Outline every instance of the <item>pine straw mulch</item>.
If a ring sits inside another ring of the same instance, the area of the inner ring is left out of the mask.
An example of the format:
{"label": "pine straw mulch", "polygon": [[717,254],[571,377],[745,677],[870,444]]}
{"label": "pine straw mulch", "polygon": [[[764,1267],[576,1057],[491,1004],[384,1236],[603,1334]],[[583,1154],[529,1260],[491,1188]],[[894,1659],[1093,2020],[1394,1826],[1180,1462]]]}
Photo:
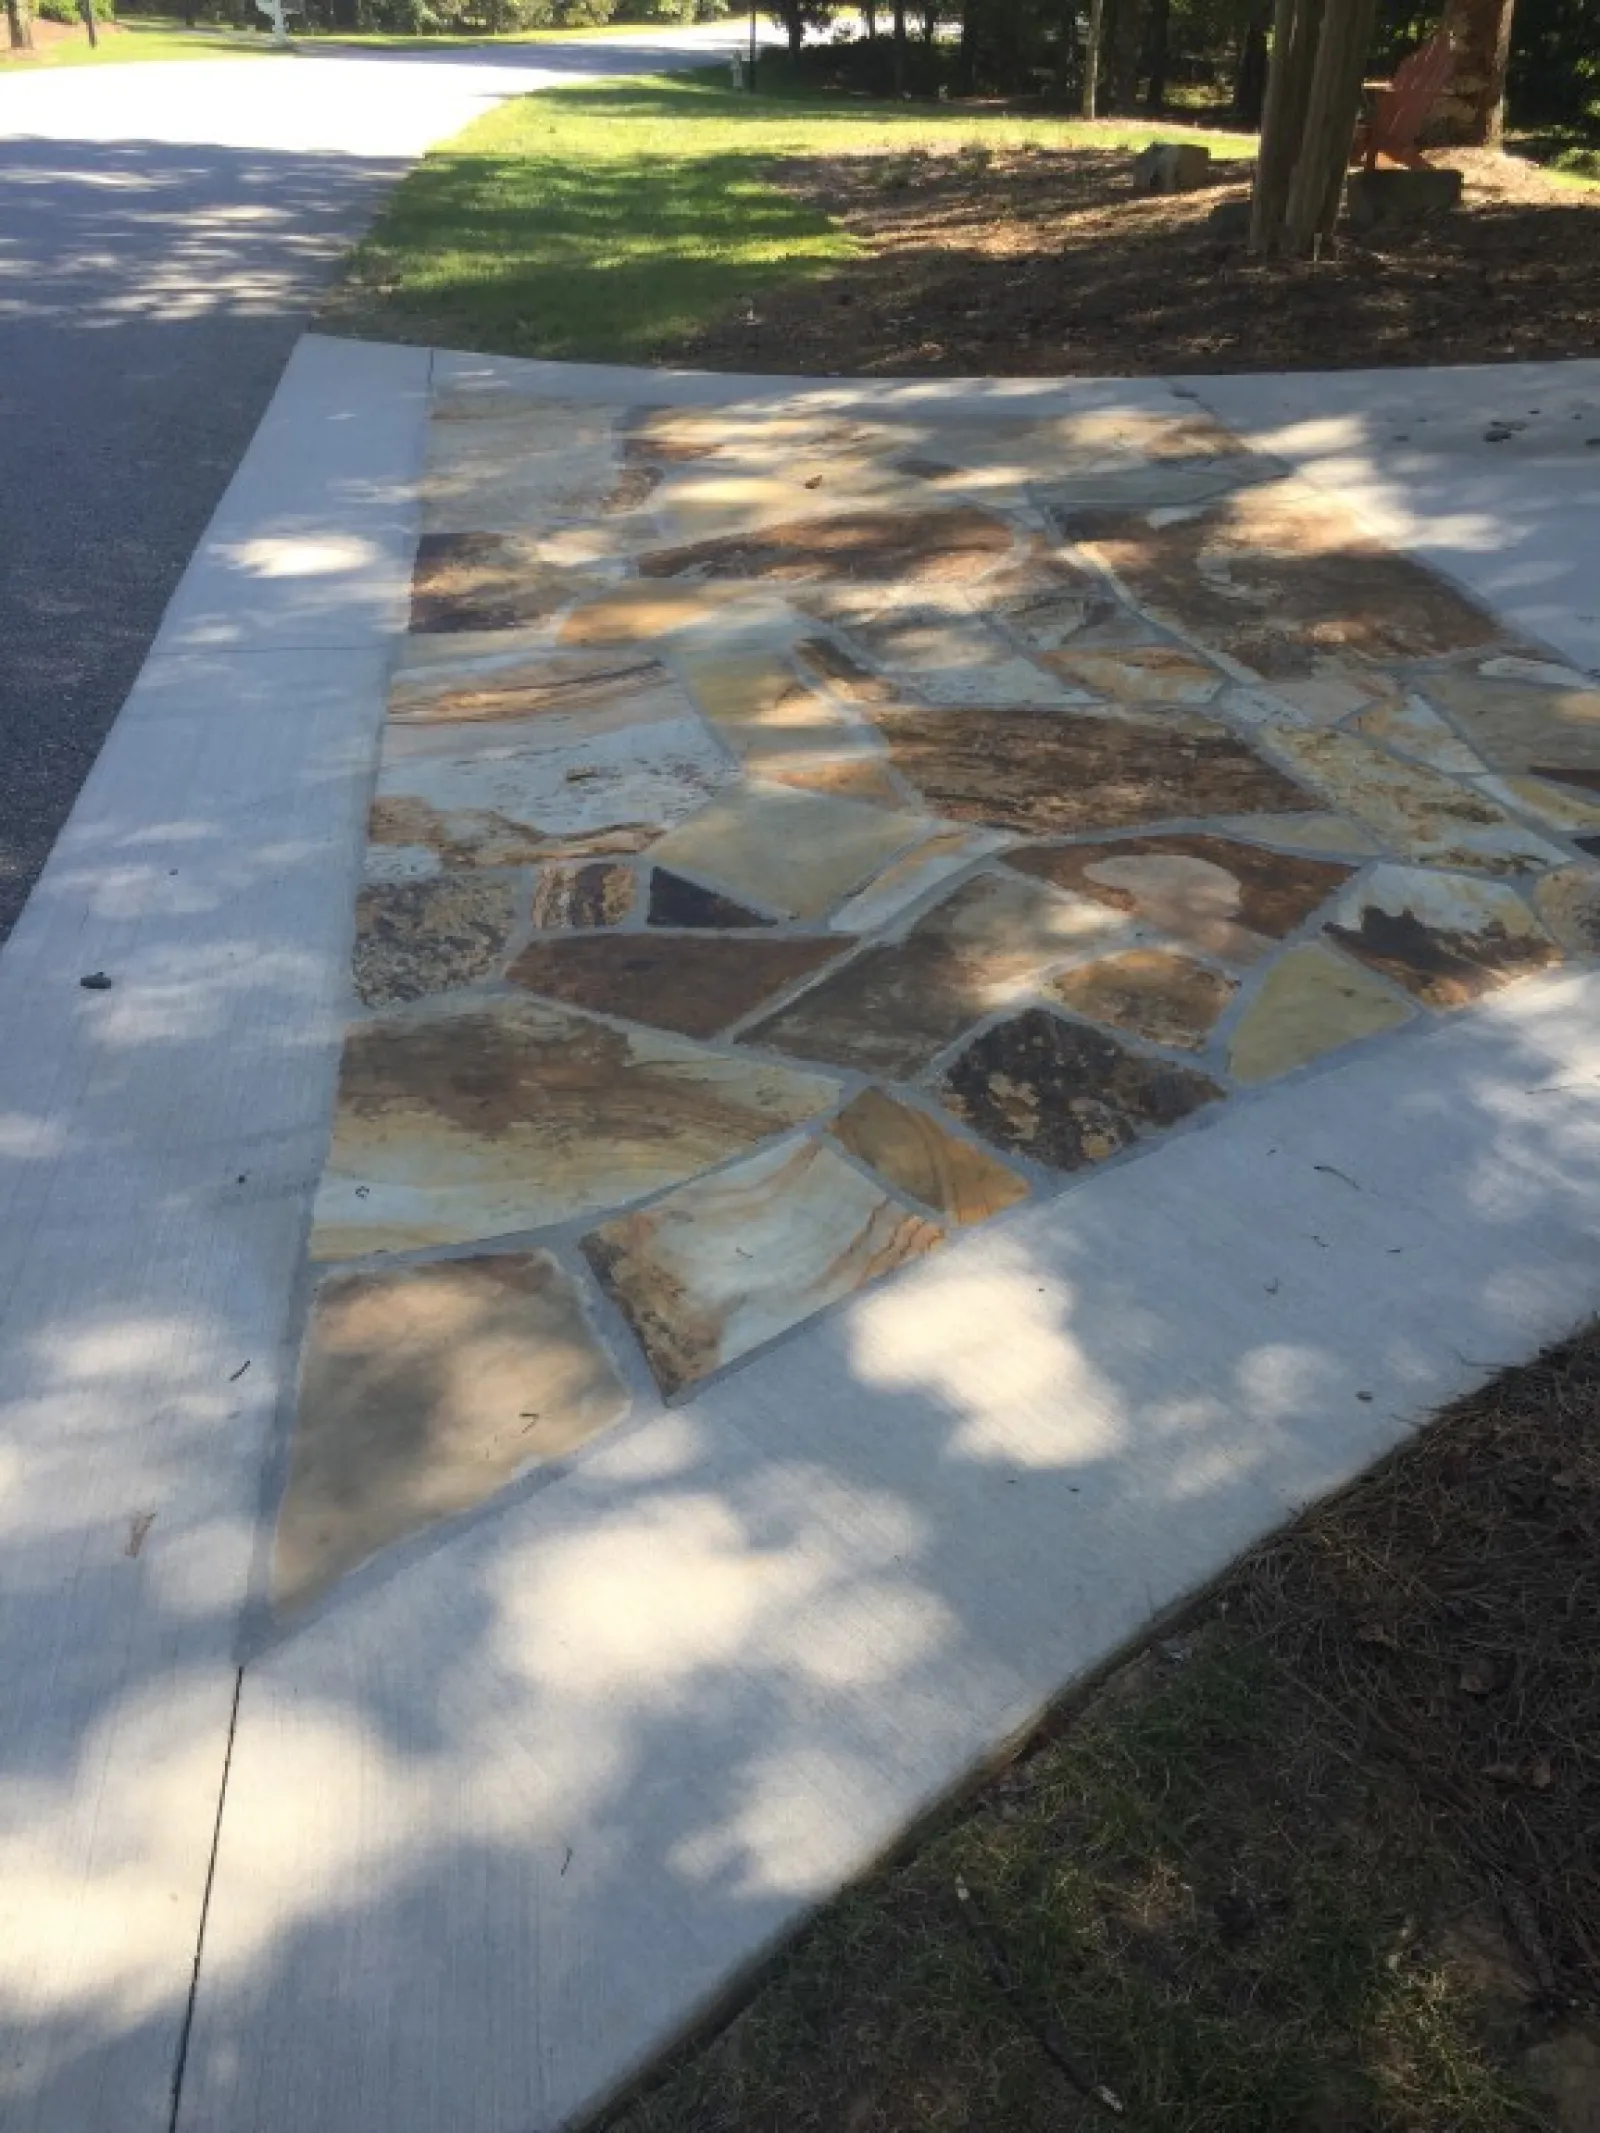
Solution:
{"label": "pine straw mulch", "polygon": [[1600,1325],[1465,1399],[1363,1481],[1254,1552],[1149,1649],[1049,1723],[1028,1751],[923,1835],[910,1855],[826,1908],[712,2041],[684,2049],[652,2084],[605,2121],[617,2133],[1069,2133],[1421,2133],[1596,2133],[1600,2105]]}
{"label": "pine straw mulch", "polygon": [[1486,362],[1592,356],[1600,346],[1600,189],[1567,184],[1520,160],[1479,150],[1448,153],[1467,176],[1463,208],[1408,231],[1359,240],[1344,234],[1317,264],[1262,264],[1207,225],[1212,206],[1247,193],[1247,166],[1217,162],[1215,186],[1189,195],[1149,198],[1130,191],[1131,152],[1110,148],[861,154],[790,161],[774,174],[779,186],[832,216],[864,241],[866,254],[826,280],[781,287],[663,355],[704,368],[850,375],[1053,374],[1115,375]]}

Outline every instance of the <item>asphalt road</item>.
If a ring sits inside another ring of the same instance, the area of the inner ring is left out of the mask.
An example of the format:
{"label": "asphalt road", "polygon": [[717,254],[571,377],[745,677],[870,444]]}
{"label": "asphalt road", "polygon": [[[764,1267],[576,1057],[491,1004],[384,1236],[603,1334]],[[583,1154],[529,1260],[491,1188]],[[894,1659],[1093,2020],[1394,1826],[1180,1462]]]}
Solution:
{"label": "asphalt road", "polygon": [[639,34],[637,39],[418,54],[343,54],[72,70],[0,80],[0,940],[10,931],[154,637],[163,611],[337,261],[410,161],[499,99],[560,81],[698,63],[736,41],[736,24]]}

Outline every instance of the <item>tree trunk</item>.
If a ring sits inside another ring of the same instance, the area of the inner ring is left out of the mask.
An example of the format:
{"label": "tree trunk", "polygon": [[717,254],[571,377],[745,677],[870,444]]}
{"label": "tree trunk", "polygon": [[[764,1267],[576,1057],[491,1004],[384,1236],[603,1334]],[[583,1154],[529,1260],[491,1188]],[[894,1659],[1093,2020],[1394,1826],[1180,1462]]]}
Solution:
{"label": "tree trunk", "polygon": [[1109,41],[1110,59],[1110,107],[1123,113],[1136,107],[1139,68],[1142,46],[1144,0],[1112,0],[1111,32]]}
{"label": "tree trunk", "polygon": [[1147,109],[1152,116],[1159,116],[1164,108],[1170,47],[1171,0],[1151,0],[1147,48],[1148,58]]}
{"label": "tree trunk", "polygon": [[1502,138],[1505,84],[1515,0],[1447,0],[1442,26],[1451,38],[1455,69],[1428,127],[1428,136],[1458,145],[1498,146]]}
{"label": "tree trunk", "polygon": [[956,83],[959,93],[969,96],[974,92],[976,75],[976,50],[978,34],[978,11],[982,0],[962,0],[956,75]]}
{"label": "tree trunk", "polygon": [[87,33],[89,45],[93,49],[98,47],[98,32],[94,9],[94,0],[79,0],[81,14]]}
{"label": "tree trunk", "polygon": [[893,91],[895,99],[903,99],[907,93],[907,43],[906,0],[893,0],[892,27]]}
{"label": "tree trunk", "polygon": [[1250,232],[1251,251],[1313,256],[1337,216],[1359,109],[1361,84],[1372,35],[1377,0],[1276,0],[1273,43]]}
{"label": "tree trunk", "polygon": [[876,0],[862,0],[861,12],[864,20],[866,37],[869,43],[875,43],[877,39],[877,11]]}
{"label": "tree trunk", "polygon": [[5,0],[10,46],[14,50],[33,50],[33,39],[31,13],[27,0]]}
{"label": "tree trunk", "polygon": [[1232,103],[1233,116],[1247,126],[1259,130],[1262,121],[1268,74],[1267,32],[1272,18],[1271,4],[1262,4],[1254,9],[1244,28]]}
{"label": "tree trunk", "polygon": [[1103,16],[1103,0],[1090,0],[1089,28],[1088,39],[1084,54],[1084,72],[1081,109],[1082,117],[1091,121],[1096,117],[1097,95]]}

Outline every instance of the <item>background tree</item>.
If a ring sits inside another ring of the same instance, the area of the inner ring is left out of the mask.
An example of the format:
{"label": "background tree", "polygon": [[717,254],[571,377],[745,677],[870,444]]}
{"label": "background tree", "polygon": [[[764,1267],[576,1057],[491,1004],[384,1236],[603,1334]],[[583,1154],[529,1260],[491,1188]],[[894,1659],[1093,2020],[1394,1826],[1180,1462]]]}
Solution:
{"label": "background tree", "polygon": [[1250,245],[1255,252],[1312,256],[1332,229],[1339,208],[1359,110],[1361,86],[1374,29],[1376,0],[1276,0],[1271,63],[1252,206]]}
{"label": "background tree", "polygon": [[5,0],[10,47],[14,50],[31,50],[33,46],[31,11],[27,0]]}
{"label": "background tree", "polygon": [[1429,130],[1430,137],[1465,145],[1498,146],[1502,137],[1505,87],[1511,46],[1515,0],[1448,0],[1442,25],[1451,38],[1455,68]]}

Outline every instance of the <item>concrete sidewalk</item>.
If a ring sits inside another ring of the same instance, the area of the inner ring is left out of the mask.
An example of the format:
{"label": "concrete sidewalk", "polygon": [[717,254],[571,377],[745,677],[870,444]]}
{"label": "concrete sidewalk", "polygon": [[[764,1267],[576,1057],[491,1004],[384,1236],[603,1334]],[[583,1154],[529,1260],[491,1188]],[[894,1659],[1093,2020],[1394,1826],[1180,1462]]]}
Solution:
{"label": "concrete sidewalk", "polygon": [[[1600,365],[1389,378],[903,386],[671,376],[504,363],[310,339],[301,345],[0,967],[0,1226],[6,1539],[0,1663],[8,1776],[0,1834],[6,2124],[69,2133],[169,2127],[200,2133],[525,2133],[562,2124],[610,2092],[799,1918],[1074,1679],[1300,1504],[1356,1473],[1445,1400],[1578,1322],[1600,1287],[1600,981],[1584,957],[1280,1080],[1049,1194],[1022,1158],[1030,1198],[663,1404],[642,1361],[624,1362],[629,1417],[458,1518],[426,1524],[326,1587],[311,1613],[274,1612],[270,1565],[309,1285],[304,1246],[335,1105],[364,814],[407,608],[430,399],[474,393],[611,408],[730,408],[730,429],[775,419],[997,435],[1020,420],[1173,425],[1208,407],[1506,618],[1506,657],[1594,665]],[[1517,819],[1574,868],[1574,830]],[[629,1326],[602,1301],[597,1322],[621,1356]],[[1482,436],[1526,403],[1508,443]]]}

